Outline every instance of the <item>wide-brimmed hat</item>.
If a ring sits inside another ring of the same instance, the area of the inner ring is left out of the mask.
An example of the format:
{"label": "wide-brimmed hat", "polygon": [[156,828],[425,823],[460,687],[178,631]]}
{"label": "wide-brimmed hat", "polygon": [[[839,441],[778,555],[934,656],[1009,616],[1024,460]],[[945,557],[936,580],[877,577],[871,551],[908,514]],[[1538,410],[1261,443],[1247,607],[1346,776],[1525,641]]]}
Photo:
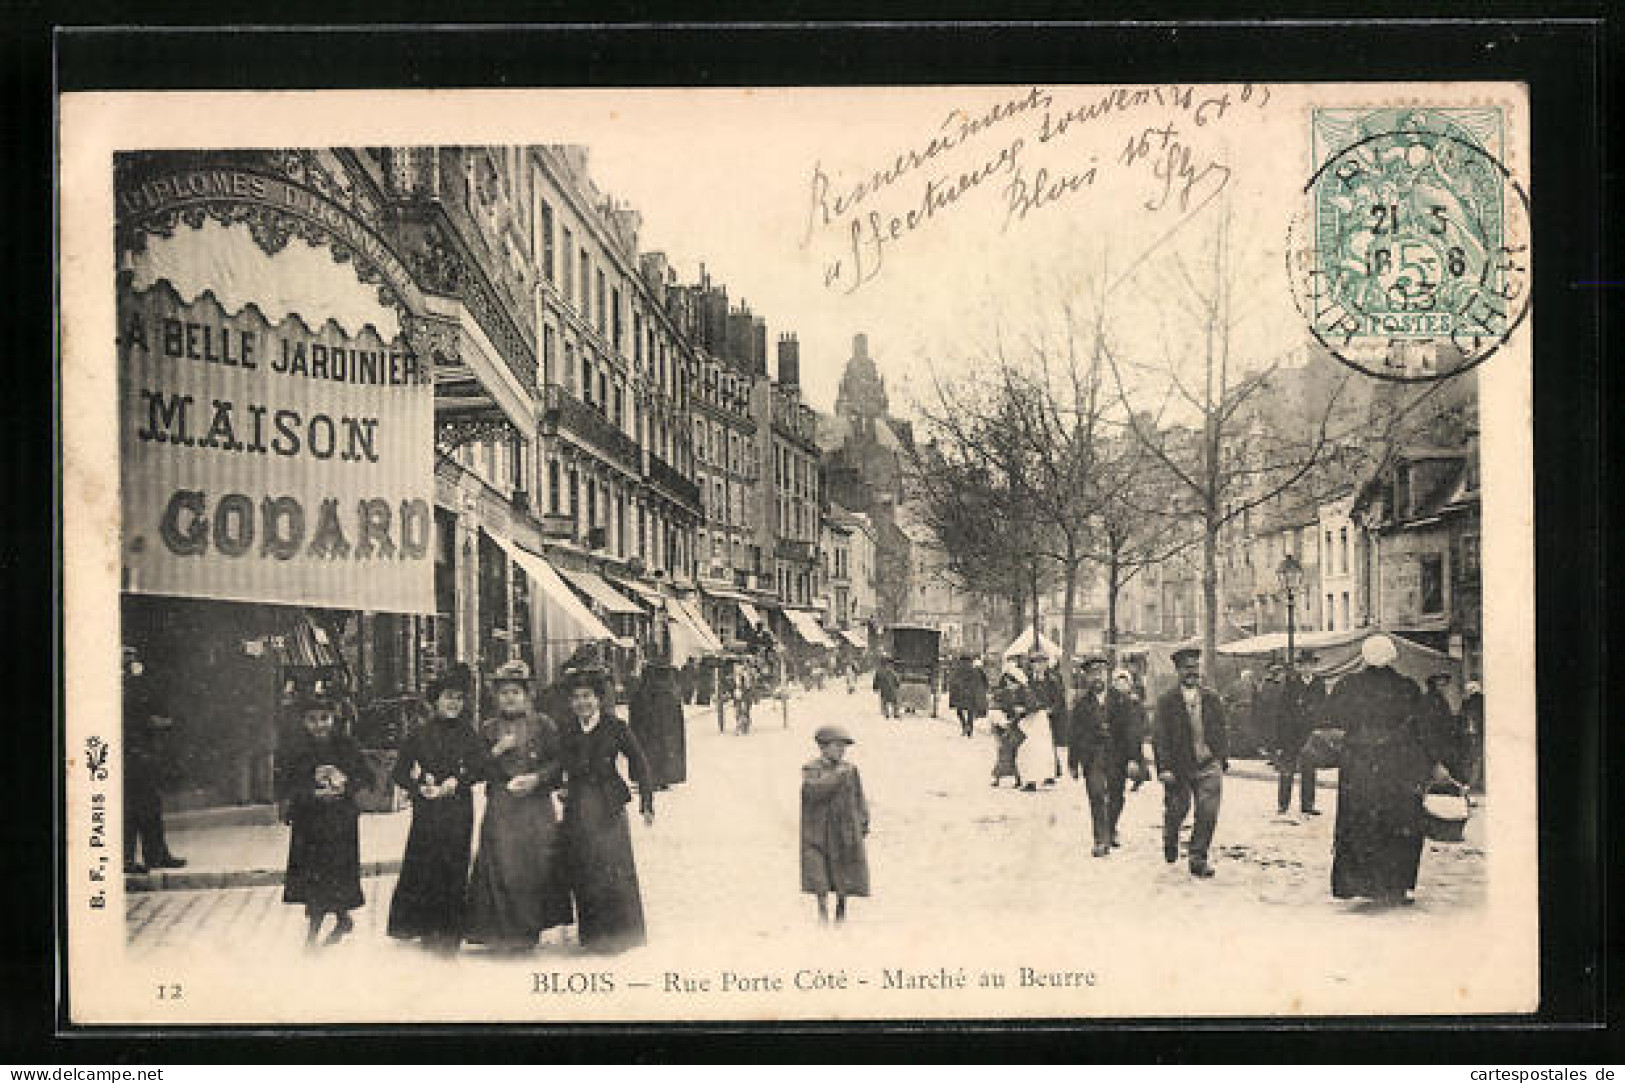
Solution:
{"label": "wide-brimmed hat", "polygon": [[425,691],[425,699],[431,704],[447,691],[455,691],[467,696],[472,689],[472,676],[469,666],[463,663],[456,663],[429,683]]}
{"label": "wide-brimmed hat", "polygon": [[826,725],[819,728],[815,733],[815,743],[820,746],[833,742],[848,745],[854,744],[855,740],[845,728],[835,725]]}
{"label": "wide-brimmed hat", "polygon": [[566,667],[561,677],[561,683],[566,692],[571,693],[579,689],[588,689],[602,699],[610,679],[609,671],[601,665],[591,664]]}
{"label": "wide-brimmed hat", "polygon": [[1202,649],[1198,647],[1184,647],[1171,652],[1171,659],[1176,666],[1188,659],[1193,661],[1200,662],[1202,655]]}
{"label": "wide-brimmed hat", "polygon": [[494,685],[499,685],[505,683],[518,683],[529,687],[533,680],[532,672],[528,664],[521,659],[514,659],[503,663],[491,674],[489,680]]}

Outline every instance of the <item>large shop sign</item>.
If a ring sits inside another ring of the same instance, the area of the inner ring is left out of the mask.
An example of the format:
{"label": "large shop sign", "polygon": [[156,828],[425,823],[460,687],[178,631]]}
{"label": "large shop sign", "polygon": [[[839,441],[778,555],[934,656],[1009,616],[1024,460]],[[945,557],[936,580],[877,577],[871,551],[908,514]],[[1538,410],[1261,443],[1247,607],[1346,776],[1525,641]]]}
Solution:
{"label": "large shop sign", "polygon": [[337,608],[408,612],[433,612],[433,375],[402,339],[384,342],[370,325],[355,332],[328,320],[313,329],[294,314],[273,325],[252,303],[230,314],[208,292],[189,303],[163,280],[140,292],[123,276],[118,301],[121,416],[121,470],[126,588],[137,592]]}

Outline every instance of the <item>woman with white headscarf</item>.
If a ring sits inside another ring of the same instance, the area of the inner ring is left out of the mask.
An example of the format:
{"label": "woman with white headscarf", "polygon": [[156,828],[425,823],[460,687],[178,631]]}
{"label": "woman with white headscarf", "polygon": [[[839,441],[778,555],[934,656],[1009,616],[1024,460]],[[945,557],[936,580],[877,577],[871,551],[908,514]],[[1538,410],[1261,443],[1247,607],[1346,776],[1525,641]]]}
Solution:
{"label": "woman with white headscarf", "polygon": [[1421,812],[1422,787],[1430,780],[1448,780],[1442,754],[1422,725],[1422,695],[1416,683],[1393,669],[1398,649],[1385,634],[1368,636],[1361,649],[1364,668],[1341,679],[1326,703],[1327,723],[1346,731],[1342,749],[1332,871],[1332,892],[1336,898],[1367,898],[1390,904],[1408,903],[1416,882],[1424,839]]}

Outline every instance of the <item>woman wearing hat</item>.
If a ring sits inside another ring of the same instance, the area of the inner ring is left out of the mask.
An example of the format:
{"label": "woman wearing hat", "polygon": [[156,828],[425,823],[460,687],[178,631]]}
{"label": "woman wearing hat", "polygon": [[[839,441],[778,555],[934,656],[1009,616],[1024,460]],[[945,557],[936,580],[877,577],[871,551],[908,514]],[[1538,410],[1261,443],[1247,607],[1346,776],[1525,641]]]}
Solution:
{"label": "woman wearing hat", "polygon": [[563,836],[553,795],[563,784],[564,744],[560,727],[533,707],[531,672],[523,660],[504,663],[491,677],[499,713],[480,727],[480,776],[486,784],[486,806],[480,832],[479,847],[468,886],[467,940],[505,951],[531,950],[544,930],[569,924],[573,916],[562,856]]}
{"label": "woman wearing hat", "polygon": [[304,906],[307,920],[306,946],[314,945],[326,914],[336,915],[335,926],[325,943],[333,945],[354,929],[349,911],[363,904],[360,880],[357,791],[371,786],[374,781],[355,740],[337,731],[337,703],[322,690],[310,690],[299,699],[302,729],[277,756],[277,794],[283,810],[283,820],[292,827],[284,881],[283,902]]}
{"label": "woman wearing hat", "polygon": [[1340,766],[1331,889],[1336,898],[1368,898],[1389,904],[1409,902],[1408,893],[1415,888],[1424,839],[1421,811],[1421,790],[1428,780],[1448,781],[1442,750],[1432,747],[1421,725],[1422,695],[1415,683],[1392,668],[1398,649],[1386,635],[1374,634],[1361,643],[1364,668],[1341,679],[1325,704],[1328,724],[1345,730]]}
{"label": "woman wearing hat", "polygon": [[394,939],[421,939],[424,946],[443,951],[454,950],[461,938],[473,823],[472,787],[481,777],[485,751],[467,721],[466,712],[471,679],[467,665],[458,665],[428,686],[426,698],[432,715],[410,733],[401,746],[391,779],[412,798],[412,819],[397,886],[391,903],[387,931]]}
{"label": "woman wearing hat", "polygon": [[827,895],[836,894],[835,923],[844,922],[847,898],[869,896],[869,878],[865,842],[869,827],[869,813],[857,767],[843,760],[847,749],[855,740],[840,726],[822,726],[814,735],[821,754],[802,767],[800,852],[802,891],[816,895],[820,923],[829,921]]}
{"label": "woman wearing hat", "polygon": [[564,725],[567,793],[564,824],[569,880],[575,901],[579,943],[586,950],[611,953],[642,945],[646,941],[645,923],[626,810],[633,794],[617,768],[619,759],[625,757],[631,776],[638,784],[640,810],[647,825],[654,821],[654,787],[643,750],[625,722],[605,710],[607,673],[600,668],[586,667],[566,672],[565,684],[570,694],[571,720]]}

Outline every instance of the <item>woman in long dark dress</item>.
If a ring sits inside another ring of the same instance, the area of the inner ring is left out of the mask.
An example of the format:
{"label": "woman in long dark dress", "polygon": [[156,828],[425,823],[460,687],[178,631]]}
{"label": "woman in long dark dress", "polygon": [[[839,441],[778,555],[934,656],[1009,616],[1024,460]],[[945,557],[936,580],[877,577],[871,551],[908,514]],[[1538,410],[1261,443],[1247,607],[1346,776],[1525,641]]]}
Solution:
{"label": "woman in long dark dress", "polygon": [[563,839],[553,795],[563,782],[564,748],[560,729],[551,718],[532,709],[530,668],[520,660],[501,665],[492,678],[498,703],[499,715],[483,724],[480,735],[483,751],[481,775],[486,784],[486,802],[478,849],[468,887],[467,941],[506,951],[529,951],[545,930],[569,924],[573,916],[564,866]]}
{"label": "woman in long dark dress", "polygon": [[282,819],[292,827],[284,881],[283,902],[304,906],[307,920],[306,946],[314,945],[326,914],[336,915],[335,926],[324,944],[335,944],[355,928],[349,912],[363,904],[360,876],[357,791],[371,786],[374,782],[357,743],[349,736],[336,732],[336,703],[329,696],[311,691],[301,701],[302,729],[278,755],[276,777],[277,793],[283,809]]}
{"label": "woman in long dark dress", "polygon": [[1428,781],[1449,779],[1439,750],[1432,747],[1421,725],[1422,696],[1416,684],[1391,668],[1398,651],[1386,635],[1372,635],[1361,645],[1365,669],[1341,678],[1325,707],[1330,724],[1344,729],[1332,869],[1332,892],[1336,898],[1368,898],[1391,904],[1409,902],[1408,893],[1415,888],[1424,841],[1420,806],[1422,788]]}
{"label": "woman in long dark dress", "polygon": [[626,810],[632,792],[618,771],[618,759],[625,756],[632,778],[638,783],[640,810],[646,825],[654,821],[653,787],[644,751],[626,723],[604,710],[603,701],[606,676],[601,669],[583,669],[567,673],[566,680],[571,692],[572,719],[565,727],[567,796],[564,823],[570,881],[576,905],[579,943],[587,951],[611,953],[642,945],[646,940],[645,923]]}
{"label": "woman in long dark dress", "polygon": [[399,878],[389,913],[387,933],[397,939],[420,939],[427,948],[444,951],[454,950],[461,938],[474,816],[472,790],[483,774],[484,750],[466,720],[465,711],[471,680],[467,666],[456,666],[427,690],[433,717],[413,731],[402,744],[391,780],[412,797],[412,819]]}

